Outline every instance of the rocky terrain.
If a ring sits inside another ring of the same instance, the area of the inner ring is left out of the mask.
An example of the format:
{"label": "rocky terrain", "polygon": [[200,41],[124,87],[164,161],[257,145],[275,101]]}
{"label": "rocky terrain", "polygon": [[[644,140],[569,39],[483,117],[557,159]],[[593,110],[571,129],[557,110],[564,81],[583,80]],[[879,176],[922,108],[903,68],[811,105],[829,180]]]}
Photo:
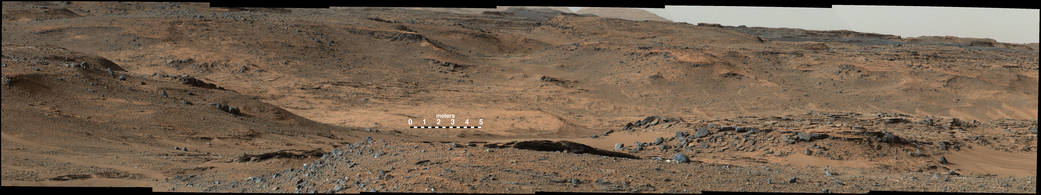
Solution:
{"label": "rocky terrain", "polygon": [[[368,8],[293,9],[211,7],[203,3],[3,2],[2,186],[139,186],[161,191],[196,192],[408,192],[527,193],[545,191],[594,192],[684,192],[721,191],[862,193],[872,191],[1000,192],[1036,193],[1038,66],[1038,44],[1009,44],[986,39],[947,37],[906,37],[846,31],[817,31],[619,19],[552,9],[516,7],[497,9]],[[409,122],[448,113],[462,120],[482,120],[482,129],[410,128]]]}

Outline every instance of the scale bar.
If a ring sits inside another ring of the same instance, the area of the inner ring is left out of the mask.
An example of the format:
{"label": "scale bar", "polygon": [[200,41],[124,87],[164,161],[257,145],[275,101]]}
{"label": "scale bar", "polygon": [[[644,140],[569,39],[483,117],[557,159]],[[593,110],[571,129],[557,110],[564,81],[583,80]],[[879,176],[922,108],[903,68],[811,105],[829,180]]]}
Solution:
{"label": "scale bar", "polygon": [[410,126],[410,128],[417,128],[424,129],[428,128],[435,129],[439,129],[443,128],[452,129],[458,128],[461,129],[478,128],[482,128],[482,126]]}

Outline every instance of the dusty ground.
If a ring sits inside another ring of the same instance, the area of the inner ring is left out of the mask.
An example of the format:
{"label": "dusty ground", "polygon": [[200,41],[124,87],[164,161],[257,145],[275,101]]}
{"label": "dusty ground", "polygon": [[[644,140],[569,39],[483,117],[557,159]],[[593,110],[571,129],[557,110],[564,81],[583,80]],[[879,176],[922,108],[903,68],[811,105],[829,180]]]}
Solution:
{"label": "dusty ground", "polygon": [[[430,9],[422,8],[240,9],[212,8],[203,3],[3,2],[2,175],[3,186],[145,186],[160,191],[286,192],[348,192],[371,191],[448,192],[616,191],[631,192],[768,191],[801,192],[863,192],[875,190],[1036,193],[1038,78],[1038,44],[1006,44],[990,40],[949,37],[910,38],[843,31],[812,31],[627,20],[543,9]],[[481,121],[481,129],[409,129],[408,119],[435,121],[435,114],[454,114],[459,123]],[[678,153],[691,162],[675,162]]]}

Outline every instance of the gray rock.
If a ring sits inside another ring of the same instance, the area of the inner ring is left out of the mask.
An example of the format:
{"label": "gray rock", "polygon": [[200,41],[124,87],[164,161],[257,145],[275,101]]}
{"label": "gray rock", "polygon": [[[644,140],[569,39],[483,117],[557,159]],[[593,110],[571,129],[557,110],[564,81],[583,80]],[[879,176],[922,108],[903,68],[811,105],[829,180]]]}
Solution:
{"label": "gray rock", "polygon": [[168,95],[166,91],[164,90],[162,91],[161,92],[161,97],[165,97],[164,98],[168,97]]}
{"label": "gray rock", "polygon": [[642,145],[634,145],[634,146],[631,151],[632,153],[636,153],[642,150],[643,146],[642,148]]}
{"label": "gray rock", "polygon": [[707,128],[698,128],[698,129],[695,133],[695,138],[702,138],[708,136],[710,133]]}
{"label": "gray rock", "polygon": [[685,155],[681,153],[678,153],[673,156],[673,161],[680,163],[688,163],[690,162],[689,158]]}
{"label": "gray rock", "polygon": [[735,131],[736,129],[735,127],[731,126],[727,126],[725,127],[720,127],[719,130],[720,132],[725,131]]}
{"label": "gray rock", "polygon": [[883,132],[883,135],[881,139],[882,142],[890,142],[888,143],[898,142],[900,139],[894,135],[890,133],[886,132]]}
{"label": "gray rock", "polygon": [[625,145],[621,143],[617,143],[616,145],[615,143],[614,150],[618,151],[616,150],[622,150],[624,146]]}
{"label": "gray rock", "polygon": [[241,112],[239,108],[233,106],[229,106],[227,112],[235,115],[241,115]]}
{"label": "gray rock", "polygon": [[666,152],[667,150],[671,148],[671,146],[667,145],[661,145],[659,146],[662,152]]}
{"label": "gray rock", "polygon": [[917,122],[920,124],[922,124],[928,126],[932,126],[934,124],[933,119],[929,118],[925,118],[927,119],[923,119]]}
{"label": "gray rock", "polygon": [[688,136],[689,135],[685,132],[680,131],[676,131],[675,138],[678,139],[684,138]]}
{"label": "gray rock", "polygon": [[613,133],[613,130],[609,130],[605,131],[602,135],[603,136],[607,136],[612,133]]}
{"label": "gray rock", "polygon": [[795,177],[791,177],[788,181],[788,183],[795,183],[797,182],[797,178]]}
{"label": "gray rock", "polygon": [[664,138],[660,137],[658,137],[653,144],[654,145],[659,145],[663,143],[664,142]]}
{"label": "gray rock", "polygon": [[1033,134],[1038,134],[1038,130],[1036,126],[1031,128],[1030,127],[1030,132]]}
{"label": "gray rock", "polygon": [[812,138],[810,134],[809,133],[801,132],[797,132],[796,135],[799,141],[811,141]]}
{"label": "gray rock", "polygon": [[949,162],[946,158],[945,156],[941,156],[939,160],[940,163],[943,164],[948,164]]}
{"label": "gray rock", "polygon": [[379,170],[377,174],[377,180],[383,180],[387,178],[387,176],[386,178],[388,172],[383,170]]}
{"label": "gray rock", "polygon": [[748,133],[754,133],[765,132],[765,130],[763,131],[761,131],[761,129],[753,127],[746,127],[746,128],[748,131]]}

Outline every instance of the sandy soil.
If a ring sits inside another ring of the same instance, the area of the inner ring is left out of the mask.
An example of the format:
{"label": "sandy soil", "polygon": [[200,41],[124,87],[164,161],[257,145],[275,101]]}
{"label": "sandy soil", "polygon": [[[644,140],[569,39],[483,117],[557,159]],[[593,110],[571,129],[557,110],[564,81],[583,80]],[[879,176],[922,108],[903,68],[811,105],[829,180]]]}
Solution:
{"label": "sandy soil", "polygon": [[[825,192],[910,191],[1036,193],[1038,78],[1038,44],[1005,44],[993,40],[950,37],[903,37],[846,31],[814,31],[631,20],[519,7],[499,9],[359,8],[303,9],[214,8],[197,3],[3,2],[2,186],[146,186],[158,191],[221,192],[494,192],[527,193],[539,191],[662,192],[737,191]],[[437,123],[436,114],[454,114],[457,124],[444,117],[441,125],[478,126],[482,128],[409,128]]]}

